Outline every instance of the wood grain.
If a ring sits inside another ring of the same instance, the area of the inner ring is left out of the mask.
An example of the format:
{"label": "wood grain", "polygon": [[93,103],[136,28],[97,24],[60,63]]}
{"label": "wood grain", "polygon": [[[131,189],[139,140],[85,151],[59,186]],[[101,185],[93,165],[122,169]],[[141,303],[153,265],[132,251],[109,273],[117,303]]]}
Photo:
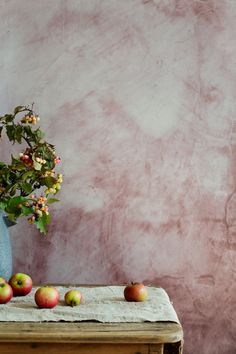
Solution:
{"label": "wood grain", "polygon": [[151,344],[149,347],[149,354],[164,354],[164,345],[155,345]]}
{"label": "wood grain", "polygon": [[80,344],[76,343],[72,344],[67,343],[65,345],[53,343],[14,343],[0,343],[0,350],[1,354],[58,354],[121,354],[149,354],[149,349],[148,345],[141,344],[134,344],[130,345],[126,344],[114,344],[116,345],[108,344],[101,344],[97,345],[91,344]]}
{"label": "wood grain", "polygon": [[0,353],[5,354],[102,354],[182,354],[183,332],[181,325],[173,322],[158,322],[152,323],[148,322],[138,323],[102,323],[91,321],[83,322],[0,322]]}
{"label": "wood grain", "polygon": [[66,322],[50,322],[36,323],[0,322],[0,342],[24,342],[73,343],[157,343],[173,343],[181,341],[183,338],[183,332],[180,324],[166,322],[150,323],[113,323],[109,324],[89,322],[68,323]]}

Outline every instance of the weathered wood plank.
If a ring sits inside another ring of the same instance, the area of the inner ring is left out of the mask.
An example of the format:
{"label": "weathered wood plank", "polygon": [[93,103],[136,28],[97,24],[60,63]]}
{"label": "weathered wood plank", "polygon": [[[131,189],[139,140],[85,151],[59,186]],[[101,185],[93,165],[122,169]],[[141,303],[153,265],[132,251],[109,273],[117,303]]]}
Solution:
{"label": "weathered wood plank", "polygon": [[152,323],[115,323],[109,324],[89,322],[68,323],[64,322],[23,323],[13,322],[0,322],[0,342],[48,342],[75,343],[157,343],[173,343],[181,341],[183,338],[183,332],[181,326],[175,323],[164,322]]}
{"label": "weathered wood plank", "polygon": [[[140,323],[100,323],[89,321],[84,322],[44,322],[40,323],[14,322],[0,322],[0,353],[3,354],[100,354],[161,354],[167,353],[176,354],[182,354],[183,332],[181,325],[170,322],[160,322],[152,323],[148,322]],[[162,349],[164,345],[166,349]]]}
{"label": "weathered wood plank", "polygon": [[164,354],[164,345],[162,344],[155,345],[151,344],[149,347],[149,354]]}
{"label": "weathered wood plank", "polygon": [[98,344],[100,345],[92,344],[69,344],[60,345],[62,344],[40,343],[0,343],[0,353],[3,354],[60,354],[108,354],[149,354],[148,352],[149,350],[148,345],[132,344],[134,345],[122,344]]}

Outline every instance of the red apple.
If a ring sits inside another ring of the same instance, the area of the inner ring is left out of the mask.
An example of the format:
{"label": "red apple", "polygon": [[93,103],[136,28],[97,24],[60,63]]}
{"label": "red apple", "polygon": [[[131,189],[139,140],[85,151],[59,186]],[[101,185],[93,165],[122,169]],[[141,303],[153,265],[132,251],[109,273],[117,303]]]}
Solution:
{"label": "red apple", "polygon": [[139,302],[144,301],[147,299],[148,295],[147,288],[141,283],[131,283],[131,284],[126,286],[124,290],[124,296],[126,301],[133,302]]}
{"label": "red apple", "polygon": [[38,288],[35,294],[35,301],[38,307],[41,308],[52,308],[56,306],[58,304],[59,300],[59,293],[57,289],[53,287],[49,286],[43,286],[39,288]]}
{"label": "red apple", "polygon": [[71,306],[73,306],[71,307],[76,306],[80,304],[82,299],[82,295],[80,291],[78,290],[69,290],[65,295],[65,300],[66,304]]}
{"label": "red apple", "polygon": [[13,295],[13,291],[10,285],[6,283],[1,283],[0,286],[0,304],[5,304],[10,301]]}
{"label": "red apple", "polygon": [[5,283],[7,283],[6,279],[2,277],[0,277],[0,284]]}
{"label": "red apple", "polygon": [[31,277],[29,275],[22,273],[16,273],[10,278],[9,283],[11,286],[12,287],[14,296],[24,296],[30,293],[33,285]]}

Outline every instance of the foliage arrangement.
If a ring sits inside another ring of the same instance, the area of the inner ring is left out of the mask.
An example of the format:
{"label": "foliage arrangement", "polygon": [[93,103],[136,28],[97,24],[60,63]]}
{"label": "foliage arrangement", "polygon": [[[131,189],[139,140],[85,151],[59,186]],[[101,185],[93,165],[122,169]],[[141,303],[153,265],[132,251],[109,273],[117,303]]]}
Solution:
{"label": "foliage arrangement", "polygon": [[[29,223],[34,224],[42,233],[46,234],[46,227],[50,222],[49,204],[56,202],[58,199],[49,196],[54,195],[60,190],[62,181],[62,174],[56,174],[54,170],[60,159],[56,154],[54,146],[45,141],[43,132],[38,128],[32,127],[39,122],[40,118],[33,112],[33,105],[29,106],[17,106],[11,114],[6,114],[0,117],[0,140],[4,130],[11,144],[24,144],[24,150],[19,153],[19,156],[15,157],[11,154],[11,165],[0,161],[0,210],[4,211],[11,221],[16,221],[20,216],[27,216]],[[38,190],[39,196],[33,193]]]}

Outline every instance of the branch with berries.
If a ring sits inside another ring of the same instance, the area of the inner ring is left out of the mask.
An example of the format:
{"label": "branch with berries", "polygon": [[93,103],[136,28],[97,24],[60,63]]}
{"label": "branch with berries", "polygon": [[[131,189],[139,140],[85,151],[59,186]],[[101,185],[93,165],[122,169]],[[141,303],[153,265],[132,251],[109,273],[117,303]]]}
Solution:
{"label": "branch with berries", "polygon": [[[27,216],[29,223],[34,224],[42,233],[46,233],[46,227],[50,222],[49,204],[59,201],[49,195],[54,195],[61,189],[62,177],[62,173],[55,173],[54,169],[61,159],[56,154],[54,145],[49,143],[44,140],[44,135],[41,129],[32,127],[39,122],[40,118],[34,113],[33,106],[18,106],[14,109],[13,113],[0,116],[0,141],[4,130],[11,144],[25,144],[24,150],[19,153],[19,156],[15,157],[11,154],[11,165],[0,161],[0,210],[4,211],[10,220],[15,221],[22,216]],[[39,191],[41,195],[35,196],[34,191]]]}

